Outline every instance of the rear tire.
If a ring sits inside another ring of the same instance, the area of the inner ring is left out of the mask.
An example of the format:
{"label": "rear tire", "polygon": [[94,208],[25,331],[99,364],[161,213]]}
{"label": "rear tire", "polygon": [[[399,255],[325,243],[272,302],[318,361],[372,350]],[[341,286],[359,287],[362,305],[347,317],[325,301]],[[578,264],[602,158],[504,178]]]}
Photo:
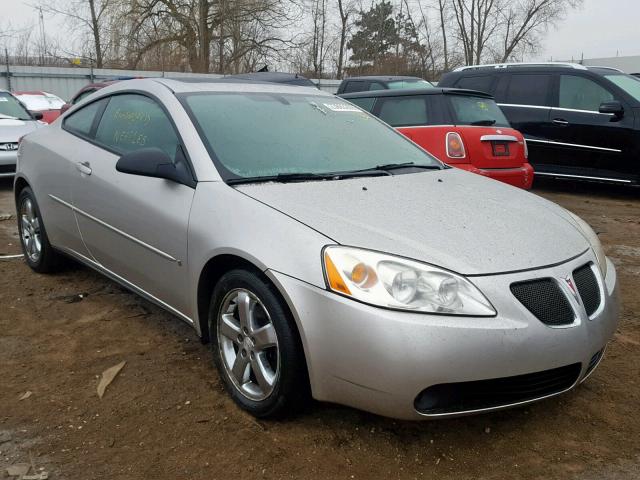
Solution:
{"label": "rear tire", "polygon": [[50,273],[59,270],[63,263],[63,258],[60,253],[53,249],[48,239],[40,211],[34,194],[30,187],[26,187],[19,192],[16,205],[18,218],[18,227],[21,244],[25,259],[28,265],[35,271],[39,273]]}
{"label": "rear tire", "polygon": [[236,269],[224,274],[214,288],[209,311],[209,329],[214,362],[231,397],[242,409],[259,418],[279,416],[286,411],[302,407],[308,397],[309,385],[304,354],[294,321],[287,307],[272,284],[258,272],[242,269]]}

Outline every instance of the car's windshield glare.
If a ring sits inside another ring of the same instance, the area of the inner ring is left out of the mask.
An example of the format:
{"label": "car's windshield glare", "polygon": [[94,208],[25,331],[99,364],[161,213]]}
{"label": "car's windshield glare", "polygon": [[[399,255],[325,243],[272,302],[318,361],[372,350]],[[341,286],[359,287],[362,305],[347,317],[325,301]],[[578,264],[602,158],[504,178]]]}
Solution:
{"label": "car's windshield glare", "polygon": [[381,122],[352,104],[334,97],[301,94],[249,93],[197,93],[184,95],[183,100],[204,140],[217,161],[224,179],[278,176],[282,174],[309,173],[320,174],[355,171],[393,163],[412,163],[423,166],[440,167],[440,162]]}
{"label": "car's windshield glare", "polygon": [[17,99],[8,93],[0,92],[0,118],[5,117],[10,117],[22,120],[31,120],[32,118],[22,105],[18,101]]}
{"label": "car's windshield glare", "polygon": [[393,81],[387,82],[388,89],[414,89],[429,88],[433,88],[432,84],[424,80],[419,79],[417,80],[407,80]]}
{"label": "car's windshield glare", "polygon": [[632,96],[635,100],[640,101],[640,79],[636,77],[629,75],[617,74],[612,75],[605,75],[606,78],[622,89],[627,93]]}
{"label": "car's windshield glare", "polygon": [[454,109],[456,120],[456,124],[461,125],[495,126],[500,127],[509,127],[510,125],[508,121],[494,100],[485,98],[469,96],[455,95],[447,95]]}

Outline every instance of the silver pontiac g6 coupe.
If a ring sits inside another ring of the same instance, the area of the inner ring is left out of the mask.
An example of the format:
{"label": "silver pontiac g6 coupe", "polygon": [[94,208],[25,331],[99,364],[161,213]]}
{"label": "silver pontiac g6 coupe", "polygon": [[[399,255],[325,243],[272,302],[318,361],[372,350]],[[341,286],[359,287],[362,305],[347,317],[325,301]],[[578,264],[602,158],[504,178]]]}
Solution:
{"label": "silver pontiac g6 coupe", "polygon": [[15,191],[21,241],[28,265],[38,273],[57,269],[63,257],[75,258],[188,322],[211,347],[214,361],[229,392],[240,407],[259,417],[277,415],[301,404],[308,396],[402,419],[447,417],[522,405],[568,391],[586,379],[597,366],[616,327],[618,311],[616,269],[606,257],[595,233],[584,221],[553,203],[490,179],[451,169],[374,117],[343,100],[314,89],[262,83],[193,82],[161,79],[123,81],[98,91],[68,111],[62,120],[26,136],[20,145]]}

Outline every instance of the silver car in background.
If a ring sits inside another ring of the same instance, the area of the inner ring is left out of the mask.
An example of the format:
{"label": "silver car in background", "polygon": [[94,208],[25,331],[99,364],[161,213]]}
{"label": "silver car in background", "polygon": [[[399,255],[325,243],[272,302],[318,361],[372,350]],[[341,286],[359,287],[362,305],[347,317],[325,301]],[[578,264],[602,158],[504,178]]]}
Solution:
{"label": "silver car in background", "polygon": [[[37,115],[33,116],[9,91],[0,90],[0,178],[13,176],[16,168],[18,145],[20,138],[42,126],[37,120]],[[39,118],[43,118],[40,113]]]}
{"label": "silver car in background", "polygon": [[120,82],[96,92],[71,109],[61,120],[26,137],[20,147],[15,189],[21,239],[29,266],[40,273],[57,269],[64,254],[92,267],[189,323],[204,340],[210,341],[215,363],[232,398],[244,409],[257,416],[275,416],[301,404],[309,393],[318,400],[334,402],[397,418],[420,419],[461,415],[525,404],[568,391],[584,380],[597,366],[618,322],[617,275],[592,228],[573,214],[534,195],[485,178],[447,167],[374,117],[343,100],[314,89],[279,85],[145,79]]}

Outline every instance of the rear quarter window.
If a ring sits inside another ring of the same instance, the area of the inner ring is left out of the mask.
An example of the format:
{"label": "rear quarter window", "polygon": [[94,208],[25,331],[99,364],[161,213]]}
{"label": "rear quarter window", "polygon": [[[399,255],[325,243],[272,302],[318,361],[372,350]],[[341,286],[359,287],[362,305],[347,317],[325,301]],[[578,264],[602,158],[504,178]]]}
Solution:
{"label": "rear quarter window", "polygon": [[103,106],[108,100],[106,99],[102,99],[83,107],[69,115],[64,121],[63,125],[66,130],[84,137],[90,137],[92,133],[92,129],[96,115],[101,110]]}
{"label": "rear quarter window", "polygon": [[405,97],[394,97],[380,98],[379,101],[378,115],[380,119],[394,127],[408,126],[429,125],[429,119],[426,98],[423,96],[409,96]]}
{"label": "rear quarter window", "polygon": [[369,112],[371,112],[375,103],[376,98],[374,97],[369,97],[367,98],[358,98],[348,99],[348,101]]}
{"label": "rear quarter window", "polygon": [[488,93],[492,93],[493,76],[489,75],[483,75],[481,76],[477,76],[465,77],[461,78],[456,82],[455,87],[460,88],[474,90],[483,92]]}
{"label": "rear quarter window", "polygon": [[345,87],[342,93],[346,93],[359,92],[364,90],[365,82],[363,81],[347,81]]}

